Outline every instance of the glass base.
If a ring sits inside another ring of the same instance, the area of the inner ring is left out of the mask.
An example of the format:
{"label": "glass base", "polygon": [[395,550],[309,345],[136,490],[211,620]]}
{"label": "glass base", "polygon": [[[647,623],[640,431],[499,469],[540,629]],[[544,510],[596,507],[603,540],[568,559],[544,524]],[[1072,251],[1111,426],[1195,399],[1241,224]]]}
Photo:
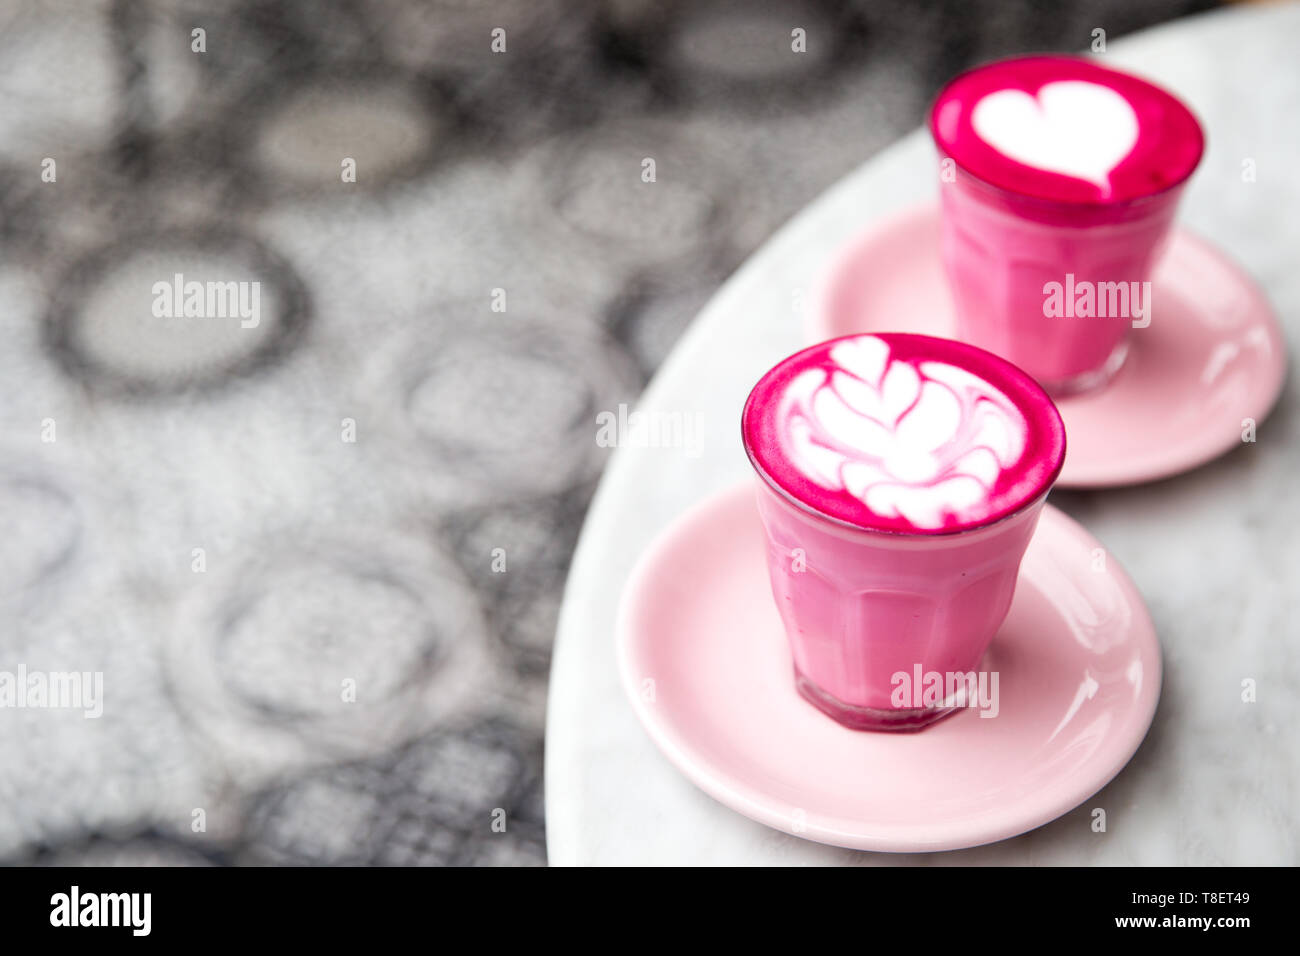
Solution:
{"label": "glass base", "polygon": [[900,709],[880,709],[847,704],[822,689],[806,677],[796,668],[794,672],[796,687],[801,697],[822,712],[844,726],[854,730],[897,732],[915,732],[923,729],[962,709],[962,706],[946,706],[930,708]]}
{"label": "glass base", "polygon": [[1072,378],[1057,382],[1039,381],[1044,389],[1054,398],[1058,398],[1076,395],[1104,386],[1116,375],[1127,359],[1129,351],[1129,343],[1123,340],[1100,367],[1088,371]]}

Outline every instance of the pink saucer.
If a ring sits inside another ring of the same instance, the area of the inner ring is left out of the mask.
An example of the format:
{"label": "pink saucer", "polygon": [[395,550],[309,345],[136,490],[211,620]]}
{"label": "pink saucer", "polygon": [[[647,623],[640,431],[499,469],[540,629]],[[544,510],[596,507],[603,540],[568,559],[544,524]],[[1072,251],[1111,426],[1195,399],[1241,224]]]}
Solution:
{"label": "pink saucer", "polygon": [[794,688],[791,659],[767,579],[762,531],[750,482],[699,505],[659,537],[641,560],[622,597],[617,642],[621,679],[640,720],[662,751],[689,779],[721,803],[763,824],[812,840],[850,848],[899,852],[951,850],[1002,840],[1040,826],[1078,806],[1115,776],[1137,750],[1153,718],[1162,677],[1159,646],[1144,604],[1129,578],[1108,555],[1097,571],[1098,542],[1059,510],[1047,505],[1026,556],[1013,606],[982,667],[999,673],[999,714],[989,719],[969,709],[913,735],[846,730],[804,701]]}
{"label": "pink saucer", "polygon": [[[1255,283],[1213,246],[1177,229],[1153,279],[1153,299],[1159,304],[1149,327],[1132,331],[1130,357],[1111,383],[1098,390],[1057,401],[1068,435],[1067,457],[1058,485],[1077,487],[1115,486],[1154,480],[1189,470],[1241,444],[1244,418],[1262,422],[1280,394],[1286,371],[1285,345],[1275,313]],[[939,211],[937,205],[918,206],[883,222],[853,244],[832,271],[809,316],[808,337],[813,342],[860,331],[900,331],[954,337],[953,307],[939,254]]]}

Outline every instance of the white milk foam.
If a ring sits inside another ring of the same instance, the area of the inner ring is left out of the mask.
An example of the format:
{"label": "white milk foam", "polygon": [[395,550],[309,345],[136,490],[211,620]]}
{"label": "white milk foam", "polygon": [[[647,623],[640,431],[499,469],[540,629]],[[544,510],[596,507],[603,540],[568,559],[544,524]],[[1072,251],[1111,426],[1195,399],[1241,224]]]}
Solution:
{"label": "white milk foam", "polygon": [[1139,122],[1133,107],[1124,96],[1107,86],[1087,81],[1055,81],[1040,87],[1036,97],[1019,89],[1004,89],[984,96],[975,106],[970,120],[976,133],[988,144],[1013,161],[1088,181],[1109,189],[1111,172],[1133,149],[1139,138]]}
{"label": "white milk foam", "polygon": [[779,417],[785,456],[805,477],[829,491],[846,491],[877,515],[888,518],[901,517],[917,528],[941,528],[948,514],[963,520],[980,520],[987,512],[990,493],[1003,470],[1017,464],[1025,449],[1028,425],[1020,409],[997,388],[966,370],[940,361],[922,361],[918,367],[906,361],[891,361],[888,343],[873,336],[860,336],[834,345],[824,366],[805,370],[790,381],[781,398]]}

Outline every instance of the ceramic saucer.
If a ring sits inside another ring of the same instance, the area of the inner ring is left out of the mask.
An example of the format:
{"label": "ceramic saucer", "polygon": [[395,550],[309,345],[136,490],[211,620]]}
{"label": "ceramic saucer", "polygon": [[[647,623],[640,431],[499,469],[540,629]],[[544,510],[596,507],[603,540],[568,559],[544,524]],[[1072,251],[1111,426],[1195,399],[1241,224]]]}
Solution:
{"label": "ceramic saucer", "polygon": [[1162,668],[1158,643],[1142,600],[1128,577],[1081,526],[1048,505],[1025,557],[1012,609],[981,668],[999,674],[997,715],[985,718],[973,707],[912,735],[846,730],[803,700],[795,689],[789,652],[766,576],[763,533],[749,483],[707,500],[665,531],[642,558],[622,597],[617,640],[621,680],[641,722],[664,754],[695,784],[726,806],[769,826],[823,843],[877,851],[945,851],[996,841],[1033,829],[1075,808],[1114,777],[1133,755],[1149,728],[1159,695]]}
{"label": "ceramic saucer", "polygon": [[[1057,401],[1069,435],[1067,457],[1058,485],[1074,487],[1118,486],[1163,478],[1194,468],[1242,444],[1243,420],[1262,421],[1278,398],[1286,373],[1285,345],[1276,315],[1256,284],[1214,247],[1184,231],[1176,231],[1153,277],[1152,299],[1161,305],[1147,328],[1132,330],[1129,358],[1114,379],[1101,389]],[[813,342],[860,331],[903,331],[955,337],[954,309],[939,254],[940,216],[937,204],[912,208],[882,223],[855,242],[832,270],[809,316],[807,335]]]}

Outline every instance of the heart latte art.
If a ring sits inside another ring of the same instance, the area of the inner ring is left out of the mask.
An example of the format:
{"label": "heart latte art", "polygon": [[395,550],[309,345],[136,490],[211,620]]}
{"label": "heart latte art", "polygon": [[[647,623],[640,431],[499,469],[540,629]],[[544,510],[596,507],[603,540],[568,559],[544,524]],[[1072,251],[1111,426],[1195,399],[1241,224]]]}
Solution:
{"label": "heart latte art", "polygon": [[[757,387],[746,408],[746,440],[761,469],[810,506],[855,523],[892,530],[935,532],[989,521],[1033,498],[1033,485],[1052,469],[1052,455],[1043,456],[1042,433],[1060,425],[1054,409],[1028,377],[1016,384],[1022,392],[1016,400],[978,371],[987,360],[988,368],[1017,370],[980,350],[948,341],[908,335],[857,335],[805,350],[773,370]],[[1052,416],[1047,425],[1029,420],[1034,413]],[[1056,467],[1063,448],[1055,448]]]}
{"label": "heart latte art", "polygon": [[972,115],[973,129],[988,143],[1011,159],[1031,166],[1091,181],[1109,192],[1109,174],[1131,152],[1139,137],[1138,117],[1126,98],[1108,87],[1087,81],[1058,81],[1042,86],[1035,97],[1021,90],[1005,89],[987,95],[975,105]]}
{"label": "heart latte art", "polygon": [[1119,204],[1159,193],[1184,181],[1199,162],[1205,142],[1200,125],[1185,104],[1168,92],[1139,77],[1105,67],[1091,58],[1054,55],[1020,57],[988,63],[958,76],[939,93],[930,113],[930,126],[941,155],[970,177],[1013,194],[1064,203]]}

